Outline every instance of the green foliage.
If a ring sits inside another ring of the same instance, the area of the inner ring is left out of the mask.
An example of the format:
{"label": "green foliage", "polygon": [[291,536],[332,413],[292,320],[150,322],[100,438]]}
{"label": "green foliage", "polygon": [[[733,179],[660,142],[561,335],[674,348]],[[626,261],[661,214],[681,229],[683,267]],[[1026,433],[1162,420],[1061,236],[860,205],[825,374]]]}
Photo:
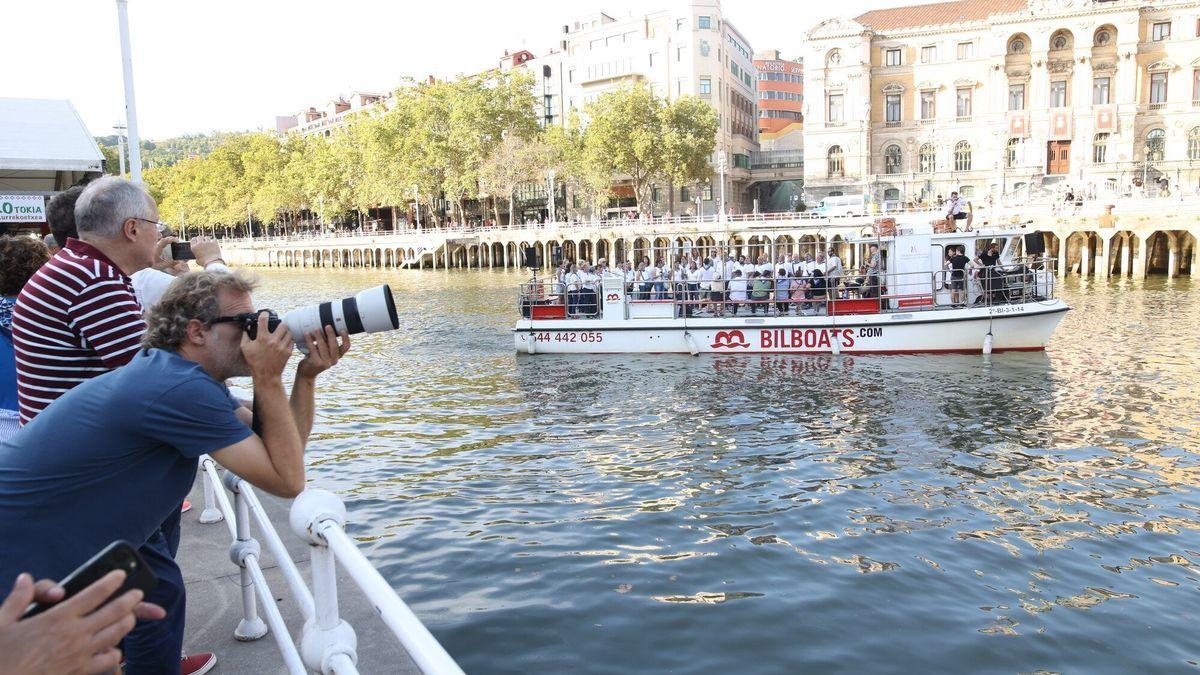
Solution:
{"label": "green foliage", "polygon": [[[415,194],[428,207],[445,198],[463,221],[466,201],[476,199],[509,200],[511,218],[513,193],[525,181],[543,181],[549,171],[588,207],[601,212],[608,203],[614,174],[632,177],[640,204],[646,201],[652,180],[690,181],[707,175],[717,127],[716,113],[702,100],[685,97],[668,104],[642,85],[607,93],[587,108],[587,127],[573,114],[565,127],[538,128],[531,74],[520,70],[403,86],[386,105],[360,113],[328,137],[250,133],[189,136],[144,143],[144,157],[154,157],[144,175],[165,220],[190,229],[234,228],[251,218],[260,223],[296,219],[304,210],[326,222],[341,220],[348,213],[385,205],[408,209]],[[108,157],[116,137],[97,139]]]}

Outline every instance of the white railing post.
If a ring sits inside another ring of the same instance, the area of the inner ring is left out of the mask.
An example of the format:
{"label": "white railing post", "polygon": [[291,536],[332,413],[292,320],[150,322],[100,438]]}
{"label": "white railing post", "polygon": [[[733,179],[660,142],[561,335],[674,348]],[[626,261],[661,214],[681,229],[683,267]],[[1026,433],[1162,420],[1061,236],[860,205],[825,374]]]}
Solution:
{"label": "white railing post", "polygon": [[213,486],[208,472],[202,470],[203,478],[203,486],[204,506],[199,518],[199,522],[203,524],[211,524],[223,521],[224,517],[217,505]]}
{"label": "white railing post", "polygon": [[234,632],[235,639],[242,641],[251,641],[259,639],[267,634],[268,628],[264,621],[258,616],[254,582],[251,571],[247,564],[247,557],[253,555],[257,560],[260,556],[260,546],[250,533],[250,521],[248,505],[240,487],[240,478],[231,472],[226,472],[223,479],[226,487],[234,494],[236,537],[230,548],[230,558],[239,568],[243,610],[243,617]]}
{"label": "white railing post", "polygon": [[306,490],[296,498],[290,511],[289,520],[292,530],[311,545],[311,568],[315,615],[304,623],[300,643],[302,659],[308,668],[326,674],[341,670],[336,664],[347,659],[353,664],[357,663],[357,637],[352,627],[339,617],[335,558],[320,530],[320,521],[327,520],[336,522],[339,527],[344,526],[347,514],[344,505],[338,497],[324,490]]}

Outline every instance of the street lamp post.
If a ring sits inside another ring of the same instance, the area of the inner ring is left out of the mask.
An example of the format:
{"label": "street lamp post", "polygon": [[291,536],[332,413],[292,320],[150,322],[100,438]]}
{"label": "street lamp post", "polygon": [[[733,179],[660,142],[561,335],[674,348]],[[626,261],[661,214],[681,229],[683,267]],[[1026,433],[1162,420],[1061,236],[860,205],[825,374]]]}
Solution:
{"label": "street lamp post", "polygon": [[129,136],[130,173],[132,182],[138,183],[142,182],[141,169],[140,146],[140,138],[138,132],[131,58],[131,53],[127,11],[127,0],[116,0],[122,58],[126,111],[126,120]]}
{"label": "street lamp post", "polygon": [[117,134],[119,158],[119,176],[124,177],[126,171],[125,158],[125,149],[124,136],[125,126],[119,122],[113,127]]}
{"label": "street lamp post", "polygon": [[547,210],[550,223],[556,222],[555,178],[555,170],[551,169],[548,173],[549,185],[549,190],[547,200]]}

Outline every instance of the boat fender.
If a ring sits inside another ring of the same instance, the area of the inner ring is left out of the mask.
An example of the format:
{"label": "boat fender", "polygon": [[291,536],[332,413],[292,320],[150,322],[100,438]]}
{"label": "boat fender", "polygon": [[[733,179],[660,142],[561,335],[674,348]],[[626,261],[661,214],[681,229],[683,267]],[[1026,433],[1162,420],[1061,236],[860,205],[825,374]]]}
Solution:
{"label": "boat fender", "polygon": [[533,331],[530,331],[528,335],[527,353],[531,355],[536,354],[536,346],[535,348],[536,340],[535,335]]}
{"label": "boat fender", "polygon": [[841,340],[836,330],[831,330],[830,340],[831,346],[831,354],[834,356],[839,356],[841,349]]}
{"label": "boat fender", "polygon": [[993,350],[993,335],[990,330],[984,337],[982,351],[983,355],[990,355]]}
{"label": "boat fender", "polygon": [[691,355],[696,356],[699,354],[699,350],[691,333],[685,330],[684,334],[684,338],[687,346]]}

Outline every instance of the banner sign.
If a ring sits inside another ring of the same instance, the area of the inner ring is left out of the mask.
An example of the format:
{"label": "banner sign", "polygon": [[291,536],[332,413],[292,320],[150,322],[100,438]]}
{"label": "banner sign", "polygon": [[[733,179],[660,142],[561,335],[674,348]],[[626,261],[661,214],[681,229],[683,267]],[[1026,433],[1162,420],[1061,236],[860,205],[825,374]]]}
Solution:
{"label": "banner sign", "polygon": [[39,195],[6,195],[0,194],[0,222],[34,222],[38,223],[46,221],[45,206],[45,198]]}

